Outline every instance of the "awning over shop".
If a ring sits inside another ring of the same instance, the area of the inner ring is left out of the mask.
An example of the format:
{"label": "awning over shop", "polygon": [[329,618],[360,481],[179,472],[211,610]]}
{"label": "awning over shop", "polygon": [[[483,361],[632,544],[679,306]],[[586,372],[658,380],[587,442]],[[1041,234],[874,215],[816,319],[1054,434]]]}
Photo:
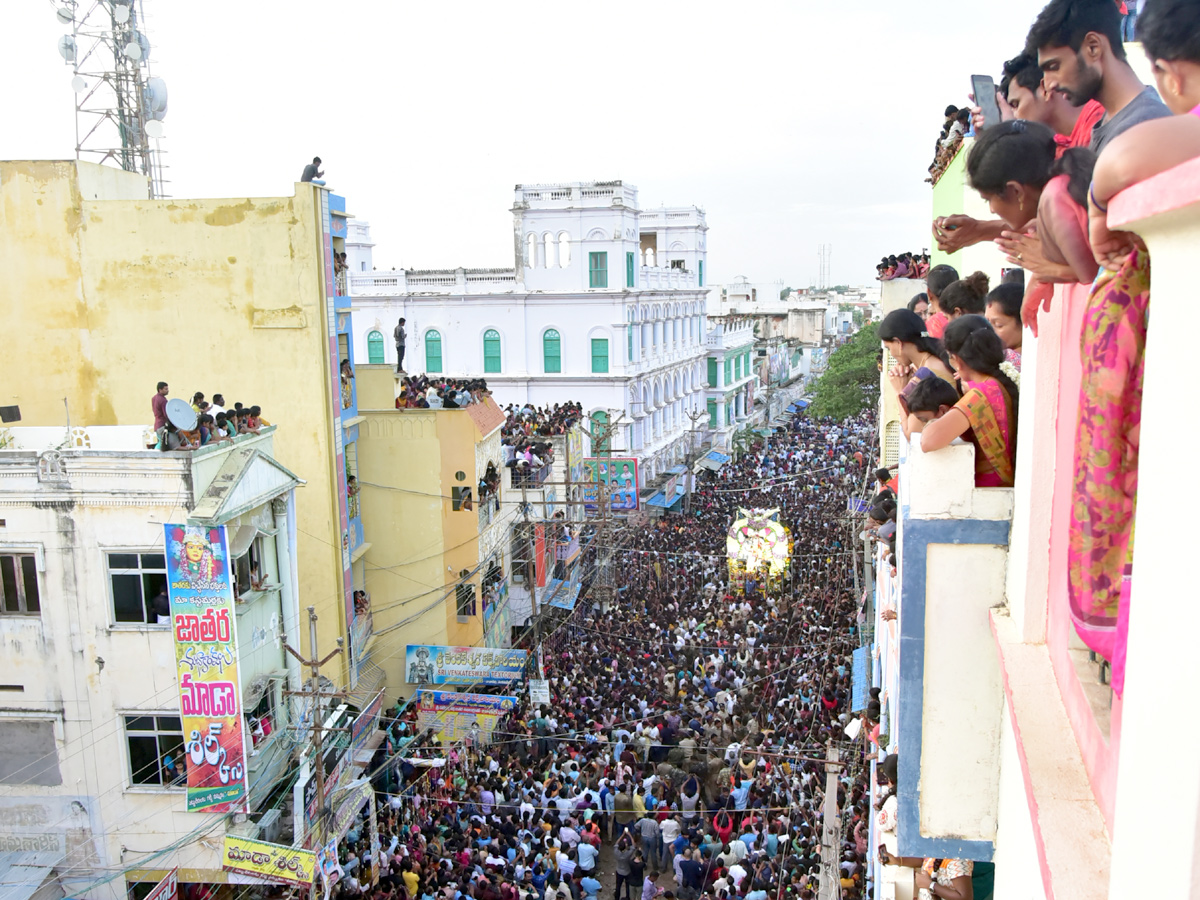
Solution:
{"label": "awning over shop", "polygon": [[386,679],[385,674],[381,667],[368,660],[360,669],[356,685],[347,695],[350,702],[361,709],[366,707],[375,697],[384,685]]}
{"label": "awning over shop", "polygon": [[711,450],[697,462],[697,468],[706,468],[714,471],[718,471],[731,460],[731,456],[716,450]]}
{"label": "awning over shop", "polygon": [[57,851],[18,851],[0,853],[0,900],[27,900],[40,890],[43,885],[52,875],[54,868],[64,860],[63,854]]}
{"label": "awning over shop", "polygon": [[685,489],[681,486],[677,486],[674,495],[669,499],[663,490],[653,494],[649,499],[645,501],[645,505],[658,508],[669,510],[678,505],[681,500],[685,497],[686,493]]}
{"label": "awning over shop", "polygon": [[667,474],[672,475],[681,475],[687,473],[687,466],[679,464],[667,470]]}
{"label": "awning over shop", "polygon": [[788,408],[789,411],[794,412],[805,409],[810,405],[810,401],[801,399],[792,403]]}

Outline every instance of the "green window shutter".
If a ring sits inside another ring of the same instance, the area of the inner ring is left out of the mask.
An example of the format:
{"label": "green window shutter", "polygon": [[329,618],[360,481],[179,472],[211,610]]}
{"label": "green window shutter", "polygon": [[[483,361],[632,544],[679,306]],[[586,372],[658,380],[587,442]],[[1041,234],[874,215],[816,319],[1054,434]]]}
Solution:
{"label": "green window shutter", "polygon": [[608,288],[608,271],[607,252],[590,252],[589,257],[589,287],[594,288]]}
{"label": "green window shutter", "polygon": [[727,358],[724,363],[724,372],[726,385],[732,383],[732,360]]}
{"label": "green window shutter", "polygon": [[633,322],[628,323],[627,331],[628,355],[627,359],[629,363],[633,363],[634,351],[634,330],[635,326]]}
{"label": "green window shutter", "polygon": [[698,286],[703,287],[705,283],[705,264],[703,260],[700,260],[698,264]]}
{"label": "green window shutter", "polygon": [[384,347],[382,334],[377,330],[372,330],[368,336],[368,360],[369,364],[380,364],[384,363]]}
{"label": "green window shutter", "polygon": [[608,339],[592,339],[591,343],[592,357],[592,373],[597,374],[606,374],[609,370],[609,344]]}
{"label": "green window shutter", "polygon": [[709,423],[710,427],[715,428],[717,427],[717,402],[711,399],[707,401],[707,407],[709,418]]}
{"label": "green window shutter", "polygon": [[484,345],[484,372],[491,374],[501,373],[501,340],[498,331],[491,329],[485,332],[483,341]]}
{"label": "green window shutter", "polygon": [[428,330],[425,336],[425,369],[427,373],[439,373],[443,372],[442,353],[442,339],[440,333],[435,330]]}
{"label": "green window shutter", "polygon": [[626,280],[627,288],[636,288],[635,254],[631,252],[626,252]]}
{"label": "green window shutter", "polygon": [[550,328],[544,334],[543,339],[544,373],[553,374],[561,373],[561,339],[558,331]]}
{"label": "green window shutter", "polygon": [[714,388],[718,386],[718,361],[714,358],[710,358],[707,360],[708,364],[708,376],[707,380],[708,386]]}

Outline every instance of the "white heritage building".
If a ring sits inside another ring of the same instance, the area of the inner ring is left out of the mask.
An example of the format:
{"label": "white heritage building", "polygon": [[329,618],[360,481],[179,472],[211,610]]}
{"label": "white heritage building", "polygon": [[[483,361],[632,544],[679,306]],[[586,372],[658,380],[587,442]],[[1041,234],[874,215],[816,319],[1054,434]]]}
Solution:
{"label": "white heritage building", "polygon": [[369,224],[351,221],[346,242],[356,359],[396,364],[393,330],[400,316],[407,319],[406,371],[485,378],[500,404],[528,402],[541,407],[576,400],[596,423],[624,415],[611,447],[614,455],[630,454],[641,459],[641,484],[683,460],[690,440],[700,441],[686,413],[706,409],[706,225],[704,211],[694,206],[640,211],[637,188],[619,181],[516,186],[513,206],[515,255],[514,269],[476,269],[372,271]]}

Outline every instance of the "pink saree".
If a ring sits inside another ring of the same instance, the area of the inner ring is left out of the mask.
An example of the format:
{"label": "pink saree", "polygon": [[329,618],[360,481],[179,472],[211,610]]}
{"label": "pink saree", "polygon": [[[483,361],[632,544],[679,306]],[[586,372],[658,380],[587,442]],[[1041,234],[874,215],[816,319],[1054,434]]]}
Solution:
{"label": "pink saree", "polygon": [[1068,559],[1071,618],[1083,642],[1112,663],[1112,688],[1119,697],[1123,691],[1128,610],[1132,563],[1144,353],[1148,315],[1150,272],[1148,253],[1137,249],[1116,273],[1102,270],[1092,290],[1084,316],[1080,345],[1083,369],[1075,452],[1075,480],[1070,522]]}

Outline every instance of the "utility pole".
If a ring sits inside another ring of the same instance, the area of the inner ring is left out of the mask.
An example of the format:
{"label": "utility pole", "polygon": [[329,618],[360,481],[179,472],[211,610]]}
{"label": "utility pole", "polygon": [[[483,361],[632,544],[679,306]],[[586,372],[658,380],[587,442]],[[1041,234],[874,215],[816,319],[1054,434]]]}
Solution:
{"label": "utility pole", "polygon": [[838,820],[838,776],[842,768],[839,762],[839,752],[831,739],[827,745],[826,770],[826,785],[823,811],[819,900],[836,900],[840,895],[838,837],[840,833],[840,824]]}
{"label": "utility pole", "polygon": [[[325,807],[323,741],[324,726],[321,699],[325,697],[344,697],[344,692],[322,692],[320,688],[320,669],[343,651],[343,638],[337,638],[337,647],[323,658],[318,656],[317,643],[317,615],[313,606],[308,606],[307,610],[309,618],[310,648],[312,659],[307,660],[294,648],[288,644],[286,633],[281,636],[284,647],[301,665],[310,667],[310,678],[307,690],[284,692],[290,696],[306,696],[312,699],[313,720],[311,742],[313,749],[313,764],[316,783],[317,808],[316,821],[316,840],[313,846],[319,850],[324,844],[326,811]],[[312,898],[317,897],[317,879],[314,872]]]}
{"label": "utility pole", "polygon": [[[529,585],[533,634],[533,655],[538,666],[537,675],[538,679],[544,679],[545,674],[540,664],[540,617],[537,600],[537,578],[536,545],[533,528],[530,522],[527,485],[528,473],[522,473],[522,482],[521,486],[522,500],[523,523],[526,534],[528,559],[525,576]],[[557,546],[554,554],[557,560]],[[543,517],[545,512],[543,507]]]}
{"label": "utility pole", "polygon": [[708,413],[697,409],[687,413],[688,417],[692,423],[692,427],[689,431],[689,445],[687,457],[687,471],[685,475],[686,482],[685,513],[690,516],[692,503],[693,484],[695,477],[693,470],[692,456],[695,443],[693,436],[699,429],[696,423]]}

